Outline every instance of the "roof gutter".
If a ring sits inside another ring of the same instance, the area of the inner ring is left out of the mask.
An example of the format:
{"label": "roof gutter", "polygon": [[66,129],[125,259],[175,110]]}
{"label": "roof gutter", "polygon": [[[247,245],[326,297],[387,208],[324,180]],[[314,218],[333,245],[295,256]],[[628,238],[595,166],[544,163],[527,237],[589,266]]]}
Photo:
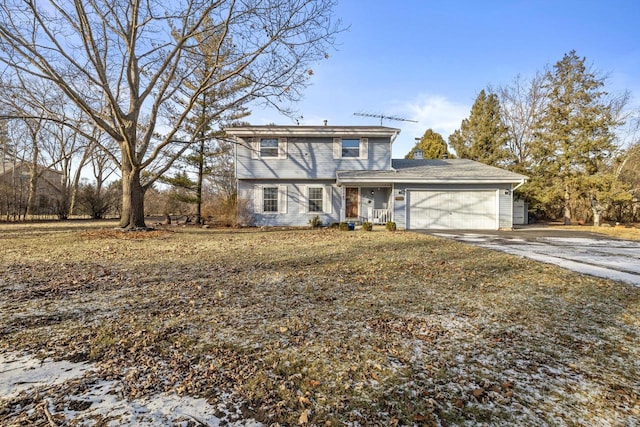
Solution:
{"label": "roof gutter", "polygon": [[[367,177],[348,177],[338,178],[341,184],[347,184],[363,182],[374,184],[375,183],[391,183],[414,184],[441,185],[462,184],[476,184],[480,185],[495,184],[504,184],[513,183],[513,180],[497,179],[436,179],[414,178],[406,178],[391,175],[379,178]],[[519,187],[522,184],[518,184],[514,189]]]}
{"label": "roof gutter", "polygon": [[344,126],[340,127],[322,126],[309,127],[301,126],[249,126],[245,127],[230,127],[224,129],[229,134],[238,137],[279,136],[282,137],[342,137],[346,136],[361,137],[390,137],[393,143],[399,132],[399,129],[376,126],[364,127],[354,127]]}

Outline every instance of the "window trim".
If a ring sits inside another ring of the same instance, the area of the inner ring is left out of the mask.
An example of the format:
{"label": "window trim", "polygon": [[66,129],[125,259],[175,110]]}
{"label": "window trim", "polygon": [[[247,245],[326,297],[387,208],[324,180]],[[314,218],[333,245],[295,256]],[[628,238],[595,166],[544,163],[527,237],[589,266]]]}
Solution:
{"label": "window trim", "polygon": [[[346,137],[333,138],[333,159],[340,159],[355,160],[357,159],[364,160],[368,159],[369,143],[369,138],[361,137],[363,138],[356,138],[345,136]],[[343,140],[359,140],[359,146],[358,148],[359,152],[357,157],[345,157],[342,155],[343,151],[343,146],[342,144]]]}
{"label": "window trim", "polygon": [[[279,190],[278,186],[264,186],[262,189],[262,213],[272,214],[279,212]],[[275,202],[275,208],[271,210],[266,210],[267,201]],[[274,190],[274,198],[266,199],[267,190]]]}
{"label": "window trim", "polygon": [[[269,185],[254,185],[254,213],[261,214],[270,215],[287,213],[287,197],[288,185],[279,185],[271,184]],[[273,211],[264,211],[264,188],[277,188],[277,210]]]}
{"label": "window trim", "polygon": [[[343,138],[341,140],[341,158],[361,158],[361,143],[359,139]],[[354,147],[345,147],[345,142],[355,145]],[[351,152],[357,155],[348,155],[350,154],[345,155],[345,151],[347,153]]]}
{"label": "window trim", "polygon": [[[310,186],[308,187],[307,206],[307,212],[316,214],[319,213],[323,213],[324,211],[325,193],[324,187]],[[319,198],[318,195],[312,199],[311,195],[313,190],[314,193],[319,190]],[[318,209],[312,209],[312,203],[314,208],[320,208]]]}
{"label": "window trim", "polygon": [[[251,155],[251,159],[266,159],[270,160],[275,159],[287,159],[288,155],[288,139],[285,137],[278,137],[280,138],[272,137],[255,137],[251,139],[250,147]],[[276,155],[263,155],[262,150],[262,141],[277,141],[277,147],[269,147],[268,150],[275,150]]]}
{"label": "window trim", "polygon": [[[272,159],[279,157],[279,142],[277,138],[260,138],[258,143],[259,145],[259,158]],[[263,147],[263,143],[267,143],[265,142],[274,143],[276,145],[272,147]],[[274,151],[275,155],[265,155],[263,151],[269,150],[269,152]]]}
{"label": "window trim", "polygon": [[[314,185],[303,185],[299,187],[299,213],[308,214],[332,214],[333,210],[333,185],[322,185],[316,184]],[[310,211],[310,206],[309,189],[322,189],[322,211]]]}

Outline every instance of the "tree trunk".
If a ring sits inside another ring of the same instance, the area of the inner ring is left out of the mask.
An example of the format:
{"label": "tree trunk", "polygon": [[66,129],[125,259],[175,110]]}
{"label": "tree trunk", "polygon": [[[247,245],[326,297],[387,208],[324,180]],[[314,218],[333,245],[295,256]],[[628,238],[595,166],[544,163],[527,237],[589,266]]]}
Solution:
{"label": "tree trunk", "polygon": [[26,214],[26,218],[32,218],[36,214],[37,202],[37,193],[38,177],[37,164],[33,162],[29,169],[29,186],[28,193]]}
{"label": "tree trunk", "polygon": [[591,201],[590,199],[593,216],[593,223],[594,227],[599,227],[601,224],[601,218],[602,212],[606,211],[605,210],[605,207],[600,203],[597,200],[594,196],[591,196]]}
{"label": "tree trunk", "polygon": [[61,189],[60,195],[60,199],[58,200],[57,213],[59,220],[65,220],[69,218],[69,189],[66,183],[67,182],[63,182]]}
{"label": "tree trunk", "polygon": [[123,165],[122,172],[122,208],[121,217],[119,225],[122,228],[136,229],[139,228],[146,228],[144,216],[144,198],[145,190],[140,181],[140,170],[133,168],[125,168]]}
{"label": "tree trunk", "polygon": [[593,223],[594,227],[599,227],[601,224],[601,216],[600,212],[596,207],[592,208],[593,214]]}
{"label": "tree trunk", "polygon": [[204,165],[204,161],[205,143],[203,138],[200,142],[198,153],[198,170],[196,188],[196,215],[195,224],[203,224],[202,215],[202,189],[203,185]]}
{"label": "tree trunk", "polygon": [[570,225],[571,223],[570,196],[570,189],[568,184],[565,184],[564,189],[564,224],[566,225]]}

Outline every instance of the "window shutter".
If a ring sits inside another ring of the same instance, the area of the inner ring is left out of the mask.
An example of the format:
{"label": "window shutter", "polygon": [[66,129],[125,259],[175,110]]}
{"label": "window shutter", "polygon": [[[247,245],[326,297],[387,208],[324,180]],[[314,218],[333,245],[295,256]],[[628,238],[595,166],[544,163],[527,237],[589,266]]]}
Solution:
{"label": "window shutter", "polygon": [[308,188],[305,184],[299,187],[300,194],[299,197],[299,213],[306,213],[307,211]]}
{"label": "window shutter", "polygon": [[287,138],[279,138],[278,147],[278,158],[281,159],[285,159],[287,158],[287,154],[288,144]]}
{"label": "window shutter", "polygon": [[278,187],[278,203],[279,213],[287,213],[287,187],[286,185],[282,185]]}
{"label": "window shutter", "polygon": [[324,205],[323,209],[325,213],[331,214],[332,212],[333,186],[329,185],[325,187],[324,198]]}
{"label": "window shutter", "polygon": [[251,158],[254,159],[260,159],[260,142],[259,138],[253,138],[252,137],[250,146],[251,150]]}
{"label": "window shutter", "polygon": [[255,185],[254,188],[254,212],[258,213],[262,213],[263,209],[263,195],[262,186],[260,185]]}
{"label": "window shutter", "polygon": [[333,158],[335,159],[339,159],[343,156],[341,156],[342,150],[342,142],[341,138],[333,138]]}
{"label": "window shutter", "polygon": [[363,159],[368,159],[368,138],[361,138],[360,141],[360,145],[359,149],[360,153],[360,158]]}

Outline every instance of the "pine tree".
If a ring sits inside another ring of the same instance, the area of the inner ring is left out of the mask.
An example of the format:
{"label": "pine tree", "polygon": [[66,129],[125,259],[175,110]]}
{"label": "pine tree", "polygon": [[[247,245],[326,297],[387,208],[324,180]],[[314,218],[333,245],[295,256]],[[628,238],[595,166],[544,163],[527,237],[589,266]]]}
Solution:
{"label": "pine tree", "polygon": [[[241,78],[230,79],[220,84],[226,69],[218,64],[226,62],[233,52],[232,42],[220,36],[195,36],[198,43],[188,63],[193,67],[192,79],[184,82],[185,89],[193,91],[200,87],[204,88],[196,99],[191,115],[187,120],[186,130],[191,133],[190,138],[193,142],[189,153],[178,161],[178,168],[183,169],[171,177],[163,177],[162,181],[171,185],[178,191],[180,201],[197,205],[194,222],[198,225],[202,223],[203,186],[205,177],[216,173],[216,167],[226,163],[217,158],[230,156],[229,146],[220,140],[225,137],[222,128],[251,114],[244,105],[250,100],[243,95],[250,82]],[[217,28],[212,19],[206,19],[205,29],[215,32]],[[208,86],[208,81],[217,82],[212,86]]]}
{"label": "pine tree", "polygon": [[508,136],[507,129],[501,120],[499,101],[497,95],[491,93],[487,95],[483,89],[473,104],[469,118],[463,120],[459,129],[449,136],[449,143],[459,157],[469,159],[496,166],[503,166],[509,160],[509,153],[506,148]]}
{"label": "pine tree", "polygon": [[604,79],[599,77],[585,66],[585,58],[579,58],[574,50],[562,57],[546,75],[547,107],[536,123],[536,137],[532,152],[535,164],[534,169],[539,179],[546,184],[548,192],[560,195],[565,225],[571,223],[571,207],[575,200],[590,194],[592,201],[595,194],[606,194],[606,191],[595,191],[595,187],[600,187],[611,180],[601,175],[596,179],[588,178],[607,168],[612,152],[616,149],[613,129],[620,124],[616,119],[611,103],[607,103],[605,99],[606,94],[602,89],[604,85]]}
{"label": "pine tree", "polygon": [[431,129],[427,129],[422,137],[405,157],[407,159],[413,159],[415,151],[419,148],[423,153],[423,159],[438,159],[451,156],[448,151],[448,147],[443,137],[439,133],[435,132]]}

